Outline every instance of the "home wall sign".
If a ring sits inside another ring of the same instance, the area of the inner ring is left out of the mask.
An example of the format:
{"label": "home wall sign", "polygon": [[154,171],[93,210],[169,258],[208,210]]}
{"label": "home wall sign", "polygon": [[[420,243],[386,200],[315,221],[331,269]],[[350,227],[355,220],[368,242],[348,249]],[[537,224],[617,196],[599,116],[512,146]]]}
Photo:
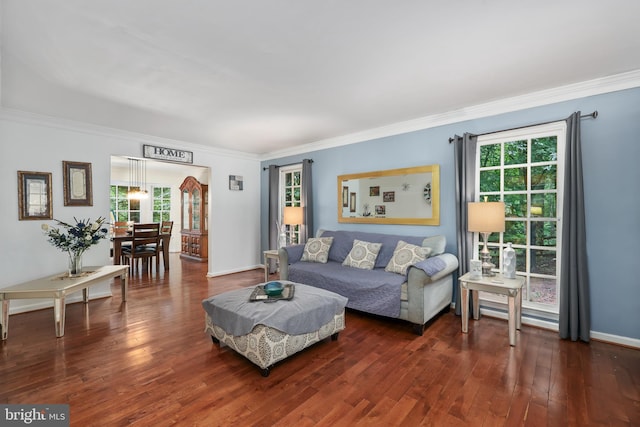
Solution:
{"label": "home wall sign", "polygon": [[[338,177],[338,222],[347,223],[406,224],[411,225],[439,225],[440,221],[439,212],[439,164],[423,166],[343,175]],[[349,202],[345,199],[349,194]]]}
{"label": "home wall sign", "polygon": [[184,150],[148,145],[144,144],[143,147],[143,157],[157,160],[193,164],[193,152]]}

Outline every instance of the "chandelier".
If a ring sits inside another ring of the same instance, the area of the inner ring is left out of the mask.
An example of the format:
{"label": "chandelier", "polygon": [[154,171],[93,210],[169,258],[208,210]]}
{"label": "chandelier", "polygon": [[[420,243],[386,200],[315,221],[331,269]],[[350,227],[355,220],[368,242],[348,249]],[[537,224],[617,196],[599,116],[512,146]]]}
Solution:
{"label": "chandelier", "polygon": [[149,198],[149,194],[146,188],[146,161],[132,158],[129,158],[129,190],[127,196],[128,199],[137,200]]}

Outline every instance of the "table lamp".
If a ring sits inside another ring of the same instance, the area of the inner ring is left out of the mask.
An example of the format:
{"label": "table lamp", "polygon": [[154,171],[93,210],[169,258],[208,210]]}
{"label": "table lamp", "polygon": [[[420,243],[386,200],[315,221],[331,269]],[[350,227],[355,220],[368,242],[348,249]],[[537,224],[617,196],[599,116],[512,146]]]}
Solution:
{"label": "table lamp", "polygon": [[482,261],[482,276],[495,276],[491,269],[495,266],[491,262],[491,256],[487,246],[488,237],[493,232],[505,232],[505,204],[502,202],[468,202],[468,232],[477,232],[483,236],[484,247],[480,253]]}
{"label": "table lamp", "polygon": [[303,207],[296,207],[288,206],[284,207],[283,218],[283,223],[290,226],[289,237],[289,244],[291,244],[292,226],[299,225],[303,223]]}

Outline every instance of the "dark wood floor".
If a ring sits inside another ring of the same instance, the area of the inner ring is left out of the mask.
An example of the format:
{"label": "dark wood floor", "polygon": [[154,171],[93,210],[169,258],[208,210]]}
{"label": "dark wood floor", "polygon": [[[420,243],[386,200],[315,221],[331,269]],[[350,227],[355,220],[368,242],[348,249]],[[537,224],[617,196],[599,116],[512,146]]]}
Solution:
{"label": "dark wood floor", "polygon": [[68,305],[65,337],[55,338],[52,309],[10,316],[10,337],[0,345],[0,403],[69,403],[72,426],[162,426],[166,425],[207,426],[420,425],[449,426],[640,426],[640,351],[599,342],[575,343],[559,340],[556,333],[524,326],[515,348],[509,347],[506,321],[488,318],[470,322],[470,334],[460,334],[460,319],[451,313],[441,316],[420,337],[412,334],[409,324],[347,311],[346,327],[337,341],[325,340],[277,365],[266,379],[261,376],[257,367],[227,348],[218,348],[204,333],[204,313],[200,302],[208,296],[239,287],[254,285],[263,279],[262,270],[206,279],[206,265],[181,261],[173,255],[171,272],[131,279],[129,301],[122,305],[118,286],[113,286],[114,297]]}

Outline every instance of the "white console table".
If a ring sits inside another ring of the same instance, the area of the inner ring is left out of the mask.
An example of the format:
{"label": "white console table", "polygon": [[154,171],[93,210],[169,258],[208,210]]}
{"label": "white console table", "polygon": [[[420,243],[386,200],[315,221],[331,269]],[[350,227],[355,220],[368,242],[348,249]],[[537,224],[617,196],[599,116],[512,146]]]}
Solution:
{"label": "white console table", "polygon": [[0,289],[0,327],[3,341],[8,338],[9,312],[9,300],[17,299],[54,298],[54,319],[56,336],[61,338],[64,334],[65,318],[65,296],[73,292],[83,290],[83,300],[86,304],[89,300],[88,291],[89,286],[119,276],[121,280],[121,287],[122,301],[126,301],[128,282],[128,265],[110,265],[106,266],[95,266],[85,267],[81,276],[71,278],[65,272],[43,278],[37,279]]}

